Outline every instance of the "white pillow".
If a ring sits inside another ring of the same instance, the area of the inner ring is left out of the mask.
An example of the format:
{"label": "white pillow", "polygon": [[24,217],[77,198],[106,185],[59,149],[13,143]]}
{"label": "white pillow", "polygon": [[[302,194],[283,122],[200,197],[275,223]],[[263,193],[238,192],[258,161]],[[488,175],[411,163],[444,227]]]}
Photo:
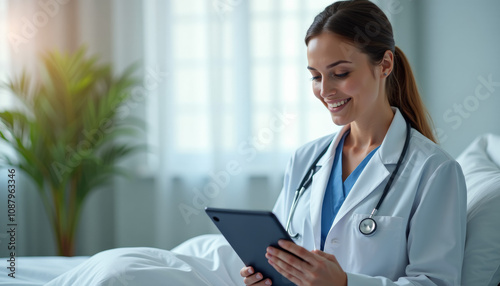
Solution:
{"label": "white pillow", "polygon": [[467,188],[467,229],[465,253],[462,275],[462,286],[497,286],[500,282],[500,136],[488,134],[476,139],[457,159],[462,167],[465,177]]}

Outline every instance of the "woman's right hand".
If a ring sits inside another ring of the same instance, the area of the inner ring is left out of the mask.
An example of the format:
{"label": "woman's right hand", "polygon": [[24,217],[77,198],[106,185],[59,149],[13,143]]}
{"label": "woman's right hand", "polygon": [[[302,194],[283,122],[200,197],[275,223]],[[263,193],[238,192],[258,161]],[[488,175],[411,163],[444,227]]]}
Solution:
{"label": "woman's right hand", "polygon": [[263,286],[268,285],[272,285],[272,280],[268,279],[263,280],[263,275],[259,272],[255,273],[253,267],[249,266],[250,267],[245,267],[240,270],[240,274],[243,278],[244,276],[244,281],[245,285]]}

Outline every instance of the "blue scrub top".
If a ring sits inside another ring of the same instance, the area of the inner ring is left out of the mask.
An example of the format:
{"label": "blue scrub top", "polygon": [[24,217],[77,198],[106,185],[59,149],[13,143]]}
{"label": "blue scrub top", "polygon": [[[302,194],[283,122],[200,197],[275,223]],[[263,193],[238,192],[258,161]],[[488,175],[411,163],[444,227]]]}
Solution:
{"label": "blue scrub top", "polygon": [[345,138],[350,132],[348,129],[343,135],[336,149],[334,161],[323,201],[321,217],[321,250],[323,250],[326,237],[341,206],[361,173],[373,155],[379,147],[376,148],[370,152],[356,168],[346,179],[343,183],[342,178],[342,152]]}

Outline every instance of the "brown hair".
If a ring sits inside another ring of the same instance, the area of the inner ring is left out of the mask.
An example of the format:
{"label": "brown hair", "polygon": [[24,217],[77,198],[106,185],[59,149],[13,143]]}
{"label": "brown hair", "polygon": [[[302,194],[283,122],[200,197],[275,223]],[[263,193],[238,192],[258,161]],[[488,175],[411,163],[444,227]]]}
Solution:
{"label": "brown hair", "polygon": [[326,7],[321,13],[317,15],[306,33],[305,41],[306,45],[314,37],[325,31],[329,31],[342,37],[353,43],[362,52],[368,55],[373,64],[379,64],[382,60],[386,51],[390,50],[394,55],[394,65],[392,73],[387,77],[387,93],[389,104],[398,108],[406,119],[410,122],[411,126],[431,140],[436,142],[431,125],[432,121],[422,101],[409,63],[403,52],[395,45],[392,27],[388,19],[381,9],[371,2],[366,0],[350,0],[336,2]]}

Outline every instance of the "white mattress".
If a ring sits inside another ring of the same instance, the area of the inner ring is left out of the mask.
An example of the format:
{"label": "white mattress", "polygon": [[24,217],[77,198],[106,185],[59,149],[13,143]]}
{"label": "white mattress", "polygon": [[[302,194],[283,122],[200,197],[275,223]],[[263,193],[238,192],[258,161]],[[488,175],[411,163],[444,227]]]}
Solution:
{"label": "white mattress", "polygon": [[75,267],[87,259],[89,257],[83,257],[16,257],[15,274],[15,278],[8,277],[10,270],[7,268],[9,263],[7,262],[8,258],[0,258],[0,285],[18,286],[25,285],[43,285],[63,273]]}

